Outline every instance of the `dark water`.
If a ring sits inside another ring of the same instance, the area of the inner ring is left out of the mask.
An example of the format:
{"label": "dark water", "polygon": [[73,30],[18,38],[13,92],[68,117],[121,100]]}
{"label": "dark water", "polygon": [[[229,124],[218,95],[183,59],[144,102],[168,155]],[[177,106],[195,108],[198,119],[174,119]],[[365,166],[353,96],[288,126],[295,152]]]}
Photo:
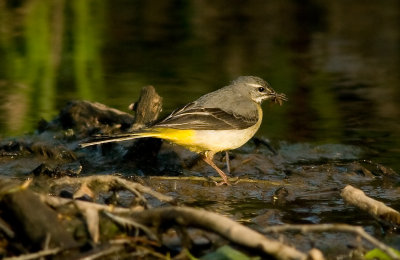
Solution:
{"label": "dark water", "polygon": [[367,151],[365,157],[400,171],[400,29],[400,5],[398,1],[225,1],[131,1],[123,0],[105,1],[83,0],[5,0],[0,3],[0,137],[20,135],[34,130],[39,119],[51,120],[69,99],[86,99],[100,102],[126,111],[129,104],[136,100],[142,86],[152,84],[164,98],[164,111],[168,112],[208,92],[225,85],[240,75],[256,75],[268,80],[277,91],[286,93],[290,100],[282,107],[265,105],[264,123],[258,134],[274,140],[283,140],[294,143],[349,144],[360,146]]}

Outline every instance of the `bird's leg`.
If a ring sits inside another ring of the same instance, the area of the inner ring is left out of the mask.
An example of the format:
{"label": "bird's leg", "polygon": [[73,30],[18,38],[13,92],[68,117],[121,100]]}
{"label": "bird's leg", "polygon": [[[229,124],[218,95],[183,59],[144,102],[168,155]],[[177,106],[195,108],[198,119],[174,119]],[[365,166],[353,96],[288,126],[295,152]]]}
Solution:
{"label": "bird's leg", "polygon": [[220,169],[217,167],[213,161],[213,157],[215,153],[213,152],[208,151],[207,153],[206,151],[203,157],[203,160],[213,168],[216,170],[223,180],[222,182],[218,183],[217,182],[217,186],[224,185],[222,184],[230,185],[227,175]]}

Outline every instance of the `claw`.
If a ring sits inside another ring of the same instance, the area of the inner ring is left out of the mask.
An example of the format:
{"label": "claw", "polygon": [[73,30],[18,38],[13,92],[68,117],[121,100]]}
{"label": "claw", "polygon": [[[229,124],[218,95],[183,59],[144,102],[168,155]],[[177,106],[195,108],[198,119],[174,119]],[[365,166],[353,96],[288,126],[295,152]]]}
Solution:
{"label": "claw", "polygon": [[214,182],[216,186],[220,186],[224,185],[231,186],[231,183],[227,180],[223,180],[225,181],[218,182],[214,181]]}

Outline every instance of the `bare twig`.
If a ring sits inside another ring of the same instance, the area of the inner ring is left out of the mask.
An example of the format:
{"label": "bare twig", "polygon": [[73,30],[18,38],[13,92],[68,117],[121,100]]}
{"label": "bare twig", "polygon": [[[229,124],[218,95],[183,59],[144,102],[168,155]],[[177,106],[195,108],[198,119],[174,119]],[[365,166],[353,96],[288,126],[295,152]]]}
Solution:
{"label": "bare twig", "polygon": [[99,219],[99,214],[98,210],[93,208],[94,207],[87,207],[79,209],[82,211],[85,218],[88,231],[94,243],[98,243],[100,238]]}
{"label": "bare twig", "polygon": [[381,242],[370,235],[366,232],[365,232],[363,228],[359,226],[355,226],[344,224],[305,224],[303,225],[280,225],[268,227],[263,230],[264,232],[271,233],[271,232],[276,233],[280,233],[290,231],[295,231],[303,233],[318,232],[342,232],[351,233],[357,235],[361,237],[376,247],[380,249],[394,259],[399,259],[399,258],[390,247]]}
{"label": "bare twig", "polygon": [[[226,217],[210,212],[203,210],[195,209],[187,207],[170,207],[142,210],[125,209],[125,208],[102,205],[91,202],[54,197],[46,195],[39,195],[42,200],[54,207],[65,205],[69,203],[74,203],[79,208],[91,208],[95,210],[103,210],[104,212],[123,213],[130,213],[136,223],[147,226],[156,224],[165,225],[178,225],[199,227],[217,233],[235,243],[251,248],[260,250],[265,253],[272,255],[279,259],[306,259],[307,255],[291,247],[277,241],[265,237],[261,234],[242,225]],[[152,233],[146,232],[145,229],[141,228],[152,239],[156,236]],[[310,258],[314,260],[319,258]],[[114,219],[117,216],[113,215]]]}
{"label": "bare twig", "polygon": [[106,211],[102,212],[112,220],[118,224],[123,226],[126,228],[134,227],[135,228],[143,230],[150,239],[158,241],[157,235],[153,233],[150,229],[143,225],[133,220],[134,219],[118,216],[117,216]]}
{"label": "bare twig", "polygon": [[308,258],[306,259],[315,260],[323,260],[325,259],[321,251],[315,248],[312,248],[308,253]]}
{"label": "bare twig", "polygon": [[138,192],[144,193],[154,197],[161,201],[166,202],[173,202],[174,198],[155,191],[150,188],[145,186],[138,183],[129,181],[116,176],[108,175],[103,175],[99,176],[91,176],[76,178],[65,177],[58,179],[54,180],[54,185],[73,185],[87,183],[88,186],[98,183],[102,184],[102,188],[108,190],[118,188],[122,188],[126,189],[130,191],[136,195],[138,195]]}
{"label": "bare twig", "polygon": [[[64,205],[72,203],[82,212],[85,218],[86,222],[87,229],[93,241],[93,242],[97,243],[100,239],[99,220],[99,211],[107,212],[130,213],[134,211],[134,209],[129,209],[118,207],[108,206],[95,203],[91,202],[77,200],[67,199],[56,197],[44,195],[40,195],[40,199],[44,202],[54,207],[58,207]],[[140,209],[143,210],[143,208]]]}
{"label": "bare twig", "polygon": [[86,195],[90,197],[92,199],[94,199],[95,196],[92,190],[88,187],[88,183],[84,182],[80,185],[80,188],[74,193],[73,197],[74,199],[82,197]]}
{"label": "bare twig", "polygon": [[0,218],[0,229],[6,236],[10,238],[14,238],[15,237],[15,233],[11,228],[8,223],[4,221],[4,220]]}
{"label": "bare twig", "polygon": [[78,259],[81,260],[92,260],[97,259],[101,257],[115,253],[124,249],[123,245],[111,245],[111,246],[105,249],[85,257]]}
{"label": "bare twig", "polygon": [[21,255],[20,256],[10,257],[3,258],[3,260],[26,260],[35,259],[46,256],[53,255],[54,255],[60,252],[62,249],[58,247],[59,248],[48,249],[33,253]]}
{"label": "bare twig", "polygon": [[355,188],[350,185],[348,185],[342,189],[341,194],[342,198],[347,202],[367,212],[379,221],[383,222],[385,224],[392,226],[400,226],[400,213],[392,208],[388,207],[383,203],[367,196],[362,190]]}
{"label": "bare twig", "polygon": [[184,226],[194,226],[214,232],[224,237],[233,242],[246,247],[260,250],[265,253],[273,256],[279,259],[306,259],[307,255],[290,246],[284,244],[278,241],[267,238],[261,234],[238,223],[224,216],[203,210],[186,207],[167,207],[163,208],[159,208],[146,210],[142,212],[131,214],[134,219],[146,225],[153,225],[157,223],[161,225],[166,225],[170,226],[176,224]]}
{"label": "bare twig", "polygon": [[41,200],[47,204],[55,208],[69,204],[75,204],[79,209],[84,208],[91,208],[95,209],[99,211],[102,210],[110,212],[119,213],[130,213],[135,210],[144,210],[141,207],[136,209],[128,208],[116,207],[112,205],[104,205],[86,201],[76,200],[45,195],[40,194],[42,195],[39,195]]}

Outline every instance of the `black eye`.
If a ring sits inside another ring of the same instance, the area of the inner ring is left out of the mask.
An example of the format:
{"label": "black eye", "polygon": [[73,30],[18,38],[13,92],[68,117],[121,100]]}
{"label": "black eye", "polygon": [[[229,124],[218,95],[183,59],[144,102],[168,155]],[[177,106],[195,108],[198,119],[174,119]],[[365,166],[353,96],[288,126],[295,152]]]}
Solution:
{"label": "black eye", "polygon": [[263,87],[259,87],[258,90],[260,92],[262,92],[266,89]]}

